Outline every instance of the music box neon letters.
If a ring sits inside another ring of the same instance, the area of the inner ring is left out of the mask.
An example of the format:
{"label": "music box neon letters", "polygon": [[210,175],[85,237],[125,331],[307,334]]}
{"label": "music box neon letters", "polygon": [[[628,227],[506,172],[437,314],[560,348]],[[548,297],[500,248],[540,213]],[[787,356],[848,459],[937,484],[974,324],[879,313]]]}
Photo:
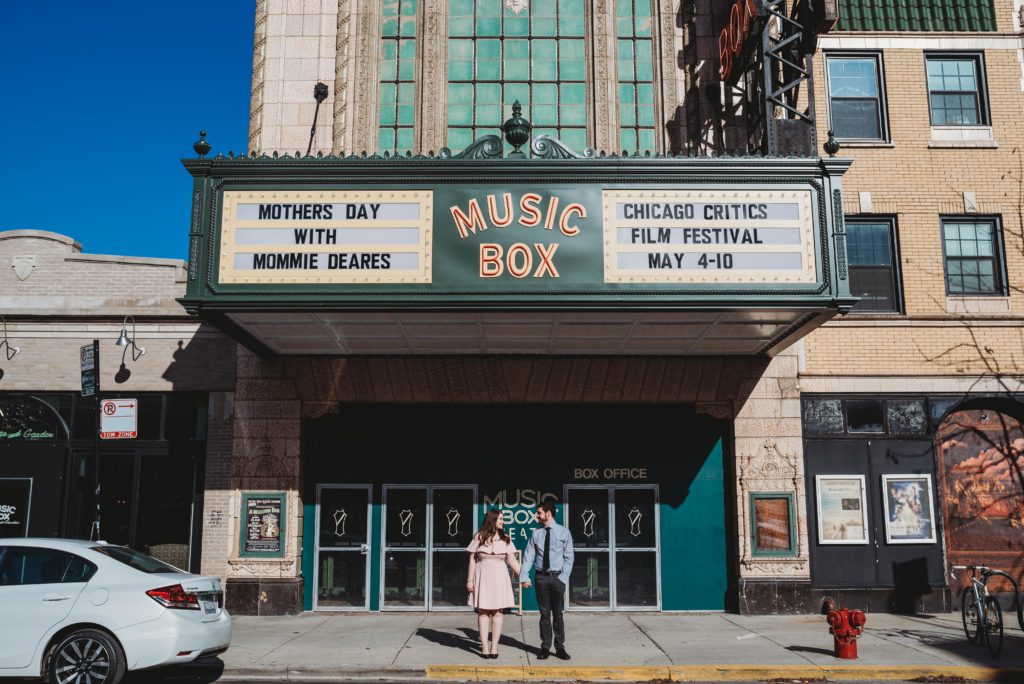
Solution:
{"label": "music box neon letters", "polygon": [[[465,239],[472,235],[482,234],[490,228],[504,229],[515,224],[527,229],[538,228],[552,232],[556,229],[568,239],[580,235],[580,229],[575,221],[587,217],[586,207],[578,203],[569,203],[559,210],[561,199],[556,195],[551,195],[545,205],[540,194],[524,193],[515,204],[511,193],[505,192],[500,195],[490,194],[486,196],[486,215],[477,198],[470,199],[464,212],[458,205],[449,208],[460,238]],[[560,278],[554,259],[559,243],[517,242],[506,250],[501,244],[480,242],[479,274],[480,278],[495,278],[507,273],[515,278],[524,278],[531,275],[535,278],[549,277]]]}

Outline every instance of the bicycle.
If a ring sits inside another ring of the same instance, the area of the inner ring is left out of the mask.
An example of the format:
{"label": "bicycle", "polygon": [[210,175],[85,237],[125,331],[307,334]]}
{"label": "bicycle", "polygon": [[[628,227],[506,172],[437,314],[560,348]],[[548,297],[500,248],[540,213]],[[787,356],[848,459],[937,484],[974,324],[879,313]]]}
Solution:
{"label": "bicycle", "polygon": [[955,581],[955,570],[969,570],[971,583],[961,594],[961,612],[964,631],[970,644],[979,646],[983,641],[993,657],[998,656],[1002,650],[1003,640],[1003,627],[1002,610],[995,596],[990,594],[987,585],[989,579],[994,576],[1005,577],[1013,585],[1017,619],[1020,627],[1024,632],[1024,611],[1022,607],[1020,587],[1017,581],[1007,573],[981,565],[966,565],[964,566],[951,566],[950,575]]}

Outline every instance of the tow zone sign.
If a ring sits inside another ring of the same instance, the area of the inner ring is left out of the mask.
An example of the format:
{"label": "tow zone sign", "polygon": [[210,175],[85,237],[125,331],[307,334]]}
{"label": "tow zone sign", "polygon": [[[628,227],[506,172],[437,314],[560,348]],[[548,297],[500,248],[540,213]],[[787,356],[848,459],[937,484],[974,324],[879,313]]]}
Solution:
{"label": "tow zone sign", "polygon": [[130,439],[137,438],[137,413],[138,403],[136,399],[118,399],[102,400],[100,404],[100,439]]}

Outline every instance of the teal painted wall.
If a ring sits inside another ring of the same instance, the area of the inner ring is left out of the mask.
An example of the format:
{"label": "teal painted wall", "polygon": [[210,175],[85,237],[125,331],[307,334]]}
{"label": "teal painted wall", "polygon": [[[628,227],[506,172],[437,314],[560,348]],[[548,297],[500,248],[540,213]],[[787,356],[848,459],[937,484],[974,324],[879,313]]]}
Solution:
{"label": "teal painted wall", "polygon": [[[705,457],[696,474],[677,504],[663,500],[660,507],[661,524],[662,610],[725,610],[728,575],[723,449],[720,437]],[[699,458],[699,453],[688,457]]]}
{"label": "teal painted wall", "polygon": [[[723,439],[726,424],[694,413],[686,406],[463,406],[359,405],[304,424],[303,447],[306,474],[303,561],[306,609],[312,608],[316,485],[323,484],[369,483],[373,485],[369,601],[371,610],[380,610],[383,484],[416,484],[477,485],[477,518],[497,500],[504,510],[533,512],[538,497],[554,496],[561,505],[566,485],[658,485],[662,609],[667,610],[724,610],[729,576]],[[604,468],[646,468],[644,480],[603,479]],[[520,551],[535,523],[513,525],[509,530]],[[382,434],[369,427],[390,422],[404,427]],[[524,610],[537,609],[532,590],[524,593]],[[581,477],[581,469],[599,471],[602,477]],[[559,505],[559,522],[563,522],[563,507]],[[700,590],[693,588],[699,576]]]}

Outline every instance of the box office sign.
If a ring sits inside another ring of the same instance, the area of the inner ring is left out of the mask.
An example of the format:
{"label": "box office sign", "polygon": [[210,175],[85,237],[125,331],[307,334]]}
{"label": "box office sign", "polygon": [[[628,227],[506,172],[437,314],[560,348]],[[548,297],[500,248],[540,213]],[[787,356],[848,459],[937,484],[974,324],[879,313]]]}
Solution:
{"label": "box office sign", "polygon": [[241,532],[239,555],[243,557],[255,557],[278,558],[284,557],[285,551],[284,528],[287,524],[286,511],[286,495],[283,491],[271,493],[246,493],[242,495],[241,524]]}
{"label": "box office sign", "polygon": [[27,537],[30,509],[32,480],[27,478],[0,478],[0,538]]}
{"label": "box office sign", "polygon": [[578,289],[614,291],[622,285],[653,286],[737,284],[810,285],[818,280],[816,227],[822,221],[810,186],[767,190],[749,186],[725,189],[609,188],[592,184],[518,188],[469,185],[372,190],[224,191],[215,272],[217,283],[229,285],[370,285],[407,291],[443,292],[455,289],[510,289],[523,292]]}

